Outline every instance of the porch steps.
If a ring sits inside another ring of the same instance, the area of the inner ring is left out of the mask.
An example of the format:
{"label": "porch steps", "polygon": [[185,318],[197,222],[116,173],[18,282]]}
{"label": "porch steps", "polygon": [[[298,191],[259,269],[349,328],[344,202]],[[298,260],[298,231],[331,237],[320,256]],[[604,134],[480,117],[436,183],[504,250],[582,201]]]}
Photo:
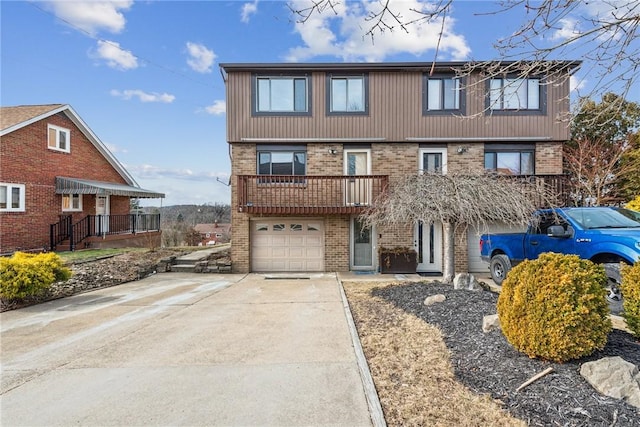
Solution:
{"label": "porch steps", "polygon": [[159,271],[191,273],[227,273],[231,272],[231,264],[228,260],[228,256],[229,244],[224,244],[211,248],[195,251],[179,257],[172,257],[162,260],[160,264],[164,264],[165,268],[159,268]]}

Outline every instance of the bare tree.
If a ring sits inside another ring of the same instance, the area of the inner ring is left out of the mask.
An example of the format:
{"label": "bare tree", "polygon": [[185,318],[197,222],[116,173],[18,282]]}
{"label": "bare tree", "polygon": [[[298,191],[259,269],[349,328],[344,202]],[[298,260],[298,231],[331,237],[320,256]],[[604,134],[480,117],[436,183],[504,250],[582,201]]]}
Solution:
{"label": "bare tree", "polygon": [[621,178],[627,176],[629,172],[637,173],[636,164],[629,162],[621,162],[632,148],[631,144],[608,141],[602,138],[584,138],[565,145],[563,154],[566,169],[569,174],[573,190],[573,197],[577,205],[587,206],[592,205],[600,205],[615,201],[618,194],[616,185]]}
{"label": "bare tree", "polygon": [[407,175],[394,182],[387,191],[380,195],[371,208],[361,214],[360,219],[365,226],[381,226],[399,224],[411,224],[420,221],[426,224],[442,223],[444,236],[443,247],[444,257],[443,274],[445,282],[451,282],[455,276],[454,237],[457,230],[472,227],[480,231],[487,231],[489,224],[497,222],[514,226],[526,225],[531,219],[531,215],[539,205],[556,206],[557,202],[553,191],[541,182],[512,177],[484,174],[434,174]]}
{"label": "bare tree", "polygon": [[[580,0],[495,0],[496,9],[488,14],[504,14],[509,11],[521,12],[524,19],[517,30],[496,41],[495,46],[502,62],[514,61],[513,69],[522,77],[537,72],[551,64],[553,69],[558,71],[554,60],[560,58],[574,58],[576,49],[581,48],[580,54],[585,63],[586,72],[595,83],[591,92],[583,95],[592,96],[614,91],[625,97],[637,80],[640,72],[640,45],[638,41],[640,22],[640,3],[635,0],[604,0],[588,2]],[[420,10],[412,9],[402,14],[397,2],[389,0],[367,3],[369,11],[363,19],[363,36],[374,38],[388,31],[411,31],[411,27],[423,23],[442,22],[442,29],[455,4],[452,0],[434,0]],[[310,0],[306,3],[292,2],[289,7],[299,23],[304,23],[315,14],[331,13],[338,14],[339,6],[347,0]],[[489,62],[471,62],[461,73],[466,74],[481,69],[487,76],[504,74],[505,70]],[[566,63],[565,75],[568,79],[573,69],[571,63]],[[432,61],[437,62],[438,54],[437,47]]]}

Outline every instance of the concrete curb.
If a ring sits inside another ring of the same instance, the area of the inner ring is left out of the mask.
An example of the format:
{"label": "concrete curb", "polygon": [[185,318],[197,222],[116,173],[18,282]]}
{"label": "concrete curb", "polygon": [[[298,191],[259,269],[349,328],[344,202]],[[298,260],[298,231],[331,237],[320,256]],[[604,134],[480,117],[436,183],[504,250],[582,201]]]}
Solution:
{"label": "concrete curb", "polygon": [[343,305],[353,345],[365,395],[372,423],[376,427],[385,427],[387,426],[379,399],[368,364],[361,345],[353,317],[350,310],[342,282],[338,280]]}

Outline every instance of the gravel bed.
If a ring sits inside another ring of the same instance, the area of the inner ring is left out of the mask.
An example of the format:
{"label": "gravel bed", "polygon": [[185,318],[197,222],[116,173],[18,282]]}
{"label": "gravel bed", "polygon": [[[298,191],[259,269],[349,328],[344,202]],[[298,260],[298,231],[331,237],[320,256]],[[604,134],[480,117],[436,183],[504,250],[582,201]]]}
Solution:
{"label": "gravel bed", "polygon": [[[579,375],[581,363],[609,356],[618,356],[640,367],[640,343],[631,335],[623,331],[613,330],[604,349],[584,358],[562,364],[533,359],[513,349],[500,331],[482,332],[482,316],[496,313],[497,294],[487,291],[454,290],[451,286],[434,282],[403,285],[375,289],[372,294],[384,299],[430,324],[438,326],[441,330],[447,346],[451,352],[455,374],[459,381],[477,393],[488,393],[494,398],[504,403],[504,408],[514,416],[526,421],[530,426],[640,426],[640,411],[621,401],[601,395]],[[549,367],[553,367],[553,372],[518,392],[514,391],[525,381]],[[447,297],[444,302],[429,306],[423,304],[425,297],[441,293]]]}

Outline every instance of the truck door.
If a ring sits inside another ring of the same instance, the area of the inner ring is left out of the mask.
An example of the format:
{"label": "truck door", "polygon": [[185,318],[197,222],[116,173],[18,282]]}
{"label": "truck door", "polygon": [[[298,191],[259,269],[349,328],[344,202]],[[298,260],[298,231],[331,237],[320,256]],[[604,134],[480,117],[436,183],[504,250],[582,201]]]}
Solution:
{"label": "truck door", "polygon": [[553,225],[561,225],[565,231],[572,231],[567,221],[559,215],[556,215],[550,212],[539,213],[537,218],[529,228],[529,230],[525,236],[524,245],[525,259],[536,259],[541,253],[552,252],[567,254],[576,254],[575,241],[572,233],[570,237],[548,237],[547,232],[548,228]]}

